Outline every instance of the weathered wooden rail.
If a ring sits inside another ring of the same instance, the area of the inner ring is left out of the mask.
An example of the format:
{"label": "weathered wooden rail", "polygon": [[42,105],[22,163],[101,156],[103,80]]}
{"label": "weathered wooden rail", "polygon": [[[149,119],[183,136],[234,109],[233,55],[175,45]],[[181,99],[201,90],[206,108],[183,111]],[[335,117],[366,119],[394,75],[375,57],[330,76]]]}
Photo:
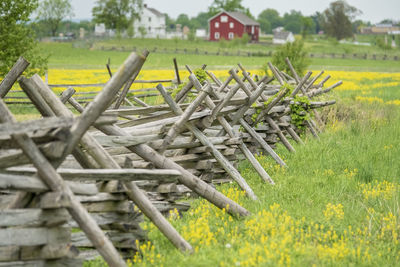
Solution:
{"label": "weathered wooden rail", "polygon": [[[211,80],[200,80],[187,65],[190,75],[186,83],[174,98],[161,83],[156,88],[165,104],[154,105],[138,101],[123,105],[129,88],[136,78],[147,55],[142,55],[132,54],[116,74],[110,73],[110,80],[86,107],[81,106],[73,88],[67,88],[59,98],[37,74],[30,78],[21,77],[18,84],[44,118],[29,122],[15,122],[4,101],[0,99],[0,188],[1,192],[0,231],[0,240],[15,234],[9,241],[0,241],[0,265],[60,264],[77,267],[83,259],[89,259],[99,254],[112,266],[126,266],[122,258],[137,250],[136,241],[147,238],[139,225],[145,214],[179,250],[192,252],[192,248],[168,222],[164,216],[174,209],[183,212],[190,208],[189,204],[179,200],[190,195],[200,196],[235,216],[248,216],[249,212],[216,190],[212,185],[234,181],[244,190],[249,198],[256,200],[257,196],[237,169],[238,160],[247,159],[260,177],[260,182],[276,183],[253,155],[261,152],[272,157],[279,165],[287,166],[274,149],[279,141],[290,151],[295,152],[290,140],[303,144],[300,133],[306,129],[317,138],[322,120],[313,120],[306,114],[315,113],[314,109],[334,104],[335,100],[327,101],[314,100],[320,95],[327,93],[340,84],[323,88],[329,76],[316,83],[322,73],[313,76],[309,72],[302,78],[292,69],[293,77],[280,71],[270,64],[273,77],[263,77],[256,81],[240,64],[241,76],[236,68],[229,71],[229,77],[221,82],[212,72],[206,72]],[[291,116],[299,106],[304,120],[294,123]],[[23,71],[11,71],[7,80],[15,82]],[[7,82],[7,86],[0,86],[2,96],[6,96],[14,82]],[[24,240],[16,232],[20,228],[33,234]],[[67,103],[82,114],[77,117],[66,107]],[[71,232],[71,227],[78,230]]]}

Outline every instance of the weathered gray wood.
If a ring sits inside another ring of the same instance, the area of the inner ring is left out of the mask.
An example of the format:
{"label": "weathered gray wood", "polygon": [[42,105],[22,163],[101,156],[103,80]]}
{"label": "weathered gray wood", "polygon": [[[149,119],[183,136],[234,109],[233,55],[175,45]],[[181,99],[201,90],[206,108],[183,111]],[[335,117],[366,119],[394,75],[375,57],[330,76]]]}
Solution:
{"label": "weathered gray wood", "polygon": [[[5,189],[19,190],[29,192],[45,192],[51,189],[39,178],[34,176],[30,176],[0,173],[0,188]],[[67,184],[71,189],[73,193],[81,195],[97,195],[98,191],[97,187],[93,184],[86,184],[78,183],[70,181],[66,181]]]}
{"label": "weathered gray wood", "polygon": [[[233,115],[232,124],[234,124],[238,121],[250,135],[254,136],[253,137],[267,153],[271,155],[277,163],[283,166],[287,166],[283,161],[275,152],[255,130],[245,122],[246,121],[242,118],[244,114],[252,104],[256,101],[263,89],[263,88],[258,86],[258,84],[254,84],[257,88],[253,94],[246,92],[249,97],[247,104],[242,107],[237,113]],[[266,108],[266,110],[270,110],[287,92],[287,88],[282,90],[282,91]],[[243,83],[237,75],[236,73],[231,73],[232,77],[243,87]],[[261,170],[254,160],[250,158],[254,163],[255,168]],[[218,135],[224,134],[224,130],[221,130]],[[247,151],[244,152],[247,154],[252,154]],[[268,79],[268,82],[272,81],[272,79]]]}
{"label": "weathered gray wood", "polygon": [[339,86],[344,82],[340,81],[336,83],[329,87],[325,89],[320,89],[307,93],[307,95],[311,98],[315,96],[316,96],[327,93],[333,89]]}
{"label": "weathered gray wood", "polygon": [[128,120],[124,121],[120,121],[117,125],[120,127],[129,127],[146,123],[156,121],[167,118],[174,117],[175,115],[171,112],[162,112],[158,113],[155,113],[149,116],[146,116],[138,118],[132,118]]}
{"label": "weathered gray wood", "polygon": [[14,228],[0,229],[0,246],[31,246],[49,244],[65,243],[69,242],[70,238],[70,229],[63,227],[54,227],[52,228]]}
{"label": "weathered gray wood", "polygon": [[327,75],[323,80],[320,80],[322,81],[315,86],[318,88],[323,87],[323,86],[326,82],[327,81],[331,78],[331,75]]}
{"label": "weathered gray wood", "polygon": [[68,100],[70,98],[76,93],[76,90],[74,88],[70,87],[67,90],[63,91],[61,95],[60,94],[60,98],[61,102],[65,104]]}
{"label": "weathered gray wood", "polygon": [[73,118],[61,117],[49,117],[31,121],[27,121],[15,123],[0,123],[0,138],[5,139],[7,135],[11,139],[10,135],[15,134],[23,134],[21,133],[28,134],[40,130],[44,130],[62,127],[69,127],[73,124],[74,120]]}
{"label": "weathered gray wood", "polygon": [[[239,147],[245,156],[256,170],[262,179],[269,182],[269,183],[274,184],[273,180],[272,179],[266,171],[262,167],[249,150],[246,145],[241,142],[239,146]],[[237,133],[235,133],[233,129],[229,124],[224,117],[219,116],[218,119],[220,123],[224,129],[228,134],[231,138],[237,137]],[[210,109],[214,109],[215,105],[212,100],[208,97],[207,99],[206,97],[206,102]],[[192,76],[192,81],[195,87],[195,88],[199,88],[199,84],[196,78]]]}
{"label": "weathered gray wood", "polygon": [[[88,135],[84,135],[84,133],[80,127],[89,127],[106,107],[98,106],[110,102],[107,98],[111,98],[113,93],[117,89],[119,81],[115,81],[115,85],[111,84],[113,79],[122,75],[128,75],[126,74],[119,74],[118,73],[110,80],[108,88],[103,89],[104,94],[100,93],[88,108],[89,109],[84,110],[81,117],[80,123],[76,124],[75,133],[75,139],[70,140],[70,142],[77,142],[82,138],[81,143],[97,161],[102,167],[113,168],[120,168],[118,164],[114,161],[96,141]],[[183,251],[192,251],[192,247],[179,234],[154,206],[151,203],[135,184],[131,182],[126,182],[123,184],[127,194],[143,212],[148,217],[152,220],[155,224],[173,244]],[[44,86],[41,80],[36,78],[35,80],[39,86],[39,90],[42,94],[47,96],[45,99],[55,112],[59,114],[66,114],[68,112],[63,105],[57,105],[59,101],[50,91],[48,87]],[[127,61],[126,65],[131,65],[132,70],[140,69],[147,55],[138,59],[138,56],[131,56]],[[136,64],[129,62],[137,60]],[[92,109],[93,113],[86,110]],[[65,153],[69,153],[68,148],[67,148]],[[124,71],[123,66],[120,70]],[[78,108],[82,111],[82,107]]]}
{"label": "weathered gray wood", "polygon": [[242,119],[240,119],[240,123],[244,128],[257,142],[277,163],[282,166],[287,166],[286,164],[279,156],[255,130]]}
{"label": "weathered gray wood", "polygon": [[310,102],[310,108],[312,109],[319,108],[331,105],[336,104],[336,100],[330,100],[328,101],[312,102]]}
{"label": "weathered gray wood", "polygon": [[140,71],[140,68],[133,73],[131,78],[126,82],[124,87],[122,91],[116,101],[115,104],[114,108],[117,109],[119,108],[123,101],[126,97],[131,86],[137,77]]}
{"label": "weathered gray wood", "polygon": [[81,266],[82,264],[82,259],[76,258],[61,258],[63,259],[55,260],[40,260],[22,261],[4,262],[0,262],[0,267],[33,267],[31,266],[38,267],[72,267]]}
{"label": "weathered gray wood", "polygon": [[19,260],[31,260],[44,259],[48,260],[52,259],[69,258],[74,258],[78,256],[79,252],[76,248],[72,246],[68,243],[62,243],[58,244],[51,244],[42,246],[38,246],[20,247],[19,256]]}
{"label": "weathered gray wood", "polygon": [[[232,165],[215,147],[201,131],[197,127],[190,123],[185,123],[185,125],[196,137],[203,145],[210,147],[214,156],[226,171],[238,184],[243,190],[245,190],[248,196],[256,201],[257,198],[253,191],[242,176],[240,174]],[[162,85],[158,84],[157,88],[163,96],[165,100],[170,106],[174,113],[180,116],[183,112],[171,97],[165,90]]]}
{"label": "weathered gray wood", "polygon": [[154,134],[153,135],[133,136],[103,136],[97,135],[99,136],[93,136],[102,146],[111,147],[123,147],[127,146],[140,144],[145,143],[156,140],[161,139],[162,135]]}
{"label": "weathered gray wood", "polygon": [[275,122],[275,121],[268,116],[266,118],[267,123],[274,129],[276,130],[281,141],[287,149],[291,152],[295,152],[295,150],[291,145],[282,132],[279,127]]}
{"label": "weathered gray wood", "polygon": [[296,87],[293,91],[291,95],[293,98],[301,89],[303,92],[304,88],[303,87],[308,79],[309,79],[312,73],[310,70],[309,72],[307,72],[305,76],[300,80]]}
{"label": "weathered gray wood", "polygon": [[[65,180],[97,180],[101,181],[114,180],[130,181],[139,180],[147,180],[174,181],[181,175],[179,171],[175,170],[158,170],[136,169],[74,169],[58,168],[57,171]],[[23,175],[27,175],[36,173],[36,168],[24,167],[16,167],[7,169],[6,171],[11,173]]]}
{"label": "weathered gray wood", "polygon": [[181,81],[178,68],[177,62],[176,58],[173,58],[174,67],[176,79],[177,79],[177,83],[178,85],[181,84]]}
{"label": "weathered gray wood", "polygon": [[[47,260],[52,259],[67,258],[65,257],[73,258],[78,256],[79,252],[76,248],[68,244],[62,243],[64,244],[55,244],[40,246],[24,246],[20,247],[18,246],[14,246],[0,247],[0,262],[7,262],[22,261],[29,262],[29,260],[39,260],[43,259]],[[13,266],[11,262],[9,266]],[[31,266],[36,266],[35,264]]]}
{"label": "weathered gray wood", "polygon": [[37,227],[42,226],[47,227],[51,227],[64,224],[70,219],[70,215],[68,213],[66,209],[43,210],[44,209],[12,209],[8,210],[0,210],[0,227],[24,226],[27,227]]}
{"label": "weathered gray wood", "polygon": [[[134,146],[128,146],[130,150],[149,162],[153,162],[156,167],[163,169],[175,169],[181,172],[180,182],[221,209],[228,207],[227,210],[230,214],[237,215],[246,216],[250,214],[248,211],[213,188],[174,162],[159,154],[152,148],[145,144],[141,144]],[[130,135],[123,130],[123,129],[112,126],[103,126],[99,128],[103,132],[110,135],[118,135],[125,136]]]}
{"label": "weathered gray wood", "polygon": [[123,194],[113,194],[101,192],[95,195],[89,196],[76,196],[76,197],[79,201],[83,203],[86,202],[94,202],[113,201],[121,201],[126,199],[126,196]]}
{"label": "weathered gray wood", "polygon": [[[112,231],[107,232],[107,234],[110,238],[114,245],[119,248],[128,248],[139,249],[137,248],[136,247],[136,240],[144,240],[145,238],[144,233],[141,229],[136,231],[132,231],[131,233],[123,233]],[[94,246],[91,243],[83,233],[77,232],[79,233],[73,233],[72,236],[72,244],[73,244],[78,247],[90,247]]]}
{"label": "weathered gray wood", "polygon": [[65,208],[69,208],[71,205],[71,201],[70,197],[66,194],[62,192],[50,192],[43,194],[40,196],[40,200],[39,207],[43,209],[52,209]]}
{"label": "weathered gray wood", "polygon": [[[164,153],[168,145],[170,145],[175,139],[185,126],[185,124],[203,101],[211,92],[211,87],[208,83],[204,89],[200,90],[200,93],[196,98],[189,106],[181,115],[177,121],[173,124],[164,138],[163,142],[159,150],[161,152],[159,153]],[[194,77],[194,74],[190,74],[193,75]]]}
{"label": "weathered gray wood", "polygon": [[[143,217],[140,212],[133,213],[129,213],[109,212],[98,212],[94,213],[91,213],[91,215],[96,224],[102,227],[102,226],[107,225],[114,223],[130,223],[137,222],[135,223],[141,222],[143,221]],[[68,222],[68,226],[71,227],[79,227],[75,221],[72,220]]]}
{"label": "weathered gray wood", "polygon": [[17,80],[19,76],[23,73],[30,63],[22,57],[19,57],[19,58],[1,82],[0,85],[0,98],[4,98]]}
{"label": "weathered gray wood", "polygon": [[86,209],[90,212],[109,212],[128,213],[132,213],[136,212],[137,213],[139,209],[136,207],[132,201],[125,200],[123,201],[105,201],[101,202],[85,203],[83,204]]}
{"label": "weathered gray wood", "polygon": [[[65,182],[39,150],[30,138],[25,135],[13,135],[13,139],[20,144],[21,148],[30,159],[34,165],[38,170],[38,174],[53,191],[60,191],[66,193],[71,199],[71,207],[68,209],[72,217],[79,222],[81,229],[85,231],[101,254],[102,254],[106,261],[115,266],[126,266],[125,262],[121,258],[118,253],[103,233],[80,203],[74,198],[74,194]],[[0,100],[0,122],[15,122],[15,120],[1,99]]]}
{"label": "weathered gray wood", "polygon": [[24,77],[19,78],[19,84],[20,86],[31,101],[37,109],[42,115],[45,114],[45,116],[54,116],[54,114],[50,108],[43,99],[41,95],[36,91],[38,90],[30,90],[28,89],[33,87],[33,81]]}

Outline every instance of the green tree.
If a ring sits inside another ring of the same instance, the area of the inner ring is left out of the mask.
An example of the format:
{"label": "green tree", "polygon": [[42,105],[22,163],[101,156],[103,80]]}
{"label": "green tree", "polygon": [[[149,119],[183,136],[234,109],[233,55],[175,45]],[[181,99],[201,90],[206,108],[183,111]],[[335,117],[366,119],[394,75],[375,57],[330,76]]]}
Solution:
{"label": "green tree", "polygon": [[60,25],[61,21],[68,17],[73,17],[73,10],[69,0],[41,0],[37,13],[37,20],[43,21],[45,25],[47,25],[50,29],[52,36],[55,36]]}
{"label": "green tree", "polygon": [[311,16],[312,19],[315,26],[315,32],[313,33],[319,33],[322,29],[321,23],[322,19],[322,14],[320,12],[316,12],[315,14]]}
{"label": "green tree", "polygon": [[174,31],[176,28],[176,23],[174,19],[169,17],[170,16],[166,13],[164,13],[166,20],[166,30],[167,32]]}
{"label": "green tree", "polygon": [[283,25],[285,29],[292,32],[297,34],[300,33],[302,24],[302,19],[303,17],[301,12],[299,11],[291,10],[290,13],[285,13],[283,17]]}
{"label": "green tree", "polygon": [[272,30],[278,27],[283,25],[282,17],[280,17],[279,12],[274,9],[269,8],[264,10],[258,15],[258,19],[257,19],[260,24],[261,30],[266,33],[272,33]]}
{"label": "green tree", "polygon": [[35,37],[31,28],[27,26],[30,17],[38,5],[38,0],[1,0],[0,3],[0,77],[4,77],[5,75],[17,60],[19,56],[24,56],[31,64],[28,70],[29,73],[39,71],[43,73],[46,68],[47,58],[43,58],[38,50],[37,44]]}
{"label": "green tree", "polygon": [[139,18],[139,14],[142,7],[142,0],[96,0],[95,6],[92,10],[93,17],[96,23],[104,23],[107,28],[116,30],[118,34],[119,33],[124,30],[128,28],[130,24],[132,24],[134,20]]}
{"label": "green tree", "polygon": [[[280,46],[274,53],[272,57],[272,64],[276,66],[279,69],[289,74],[291,72],[285,61],[286,57],[288,57],[297,73],[300,75],[304,74],[307,68],[310,63],[309,59],[307,57],[307,52],[304,47],[304,44],[302,40],[296,40],[293,42],[288,42],[284,45]],[[264,68],[266,70],[269,68],[266,65]]]}
{"label": "green tree", "polygon": [[315,32],[315,25],[313,20],[312,17],[302,17],[301,23],[302,21],[301,29],[301,33],[304,40],[306,38],[308,34]]}
{"label": "green tree", "polygon": [[322,13],[322,19],[321,23],[324,30],[326,34],[340,40],[344,38],[353,36],[352,21],[357,15],[361,14],[361,11],[354,7],[349,5],[346,1],[339,0],[331,3],[329,7]]}
{"label": "green tree", "polygon": [[208,23],[208,19],[210,18],[208,13],[204,12],[200,12],[196,17],[192,18],[192,27],[193,25],[195,29],[201,28],[206,29],[208,29],[209,24]]}
{"label": "green tree", "polygon": [[208,13],[211,17],[217,14],[222,11],[237,11],[245,13],[248,16],[253,18],[248,8],[245,8],[242,4],[242,0],[214,0],[214,1],[208,9]]}
{"label": "green tree", "polygon": [[184,14],[180,14],[177,18],[176,20],[176,24],[181,24],[183,29],[184,26],[189,26],[187,27],[191,28],[191,22],[188,16],[189,15]]}

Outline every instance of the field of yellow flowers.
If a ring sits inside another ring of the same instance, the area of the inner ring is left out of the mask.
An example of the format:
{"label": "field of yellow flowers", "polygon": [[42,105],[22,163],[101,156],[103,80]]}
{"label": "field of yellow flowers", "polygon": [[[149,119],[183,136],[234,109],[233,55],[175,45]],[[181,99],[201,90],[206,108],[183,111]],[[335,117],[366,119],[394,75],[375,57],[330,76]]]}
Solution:
{"label": "field of yellow flowers", "polygon": [[[282,168],[276,165],[268,158],[260,155],[258,159],[276,182],[275,186],[263,184],[247,162],[241,162],[240,170],[259,197],[259,201],[250,201],[234,183],[218,187],[222,192],[251,211],[252,215],[244,219],[234,218],[203,200],[192,200],[192,208],[184,215],[172,211],[169,220],[195,249],[195,254],[183,255],[169,243],[151,223],[146,222],[143,226],[149,233],[150,241],[136,244],[141,250],[128,261],[131,266],[400,266],[400,166],[400,73],[387,73],[328,71],[332,77],[327,86],[339,80],[344,84],[328,97],[338,99],[338,105],[323,113],[329,122],[319,141],[305,137],[306,146],[295,145],[297,153],[289,153],[279,146],[277,151],[285,160],[290,168]],[[49,70],[49,83],[102,83],[107,81],[109,75],[103,70]],[[174,72],[165,70],[143,70],[138,79],[174,79]],[[215,71],[216,76],[227,77],[227,71]],[[187,77],[188,72],[182,72],[181,77]],[[87,266],[99,264],[88,262]]]}

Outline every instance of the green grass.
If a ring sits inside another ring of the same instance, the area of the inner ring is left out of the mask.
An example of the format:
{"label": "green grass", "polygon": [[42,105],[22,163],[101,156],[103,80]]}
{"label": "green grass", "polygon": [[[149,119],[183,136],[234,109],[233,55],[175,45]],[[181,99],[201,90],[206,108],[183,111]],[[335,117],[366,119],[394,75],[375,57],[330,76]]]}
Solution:
{"label": "green grass", "polygon": [[[355,99],[362,91],[341,91],[327,96],[338,100],[338,104],[323,111],[323,117],[329,121],[320,141],[306,135],[305,146],[293,144],[297,153],[290,153],[279,144],[277,151],[289,166],[287,169],[277,168],[275,163],[268,157],[261,157],[260,162],[276,182],[275,187],[262,182],[248,162],[244,161],[240,165],[239,170],[259,197],[259,201],[252,201],[243,195],[237,196],[238,188],[237,184],[229,184],[217,187],[237,201],[253,214],[247,218],[232,220],[230,216],[218,210],[204,200],[193,200],[191,209],[179,219],[169,219],[176,228],[195,248],[195,253],[191,255],[182,254],[170,244],[168,240],[148,222],[143,225],[149,230],[151,244],[145,243],[141,245],[143,254],[132,259],[136,261],[135,266],[275,266],[279,265],[304,266],[399,266],[400,258],[400,170],[398,162],[400,156],[400,106],[377,103],[360,102]],[[378,97],[385,102],[400,99],[400,88],[398,85],[369,90],[363,96]],[[383,80],[366,80],[361,83],[370,86]],[[90,266],[100,266],[98,262]],[[385,187],[392,184],[393,188]]]}
{"label": "green grass", "polygon": [[[40,46],[44,54],[50,54],[49,63],[49,68],[89,69],[103,69],[109,58],[111,59],[111,64],[113,68],[117,67],[125,60],[129,53],[128,52],[110,51],[90,50],[86,48],[74,48],[71,43],[41,43]],[[144,66],[144,69],[173,69],[173,64],[172,59],[176,56],[180,69],[184,68],[185,63],[191,66],[200,66],[207,63],[209,69],[227,69],[234,66],[240,62],[249,69],[258,69],[267,62],[271,58],[257,57],[217,56],[201,55],[165,54],[151,53],[150,54]],[[359,60],[347,59],[332,59],[312,58],[310,69],[350,70],[392,72],[396,72],[400,71],[400,61],[367,60],[357,59]]]}
{"label": "green grass", "polygon": [[[242,162],[239,169],[259,198],[255,203],[242,195],[235,197],[238,187],[234,184],[225,185],[217,188],[228,193],[253,214],[249,218],[235,219],[199,199],[192,201],[192,209],[180,219],[171,219],[172,223],[197,250],[193,255],[180,254],[150,223],[146,223],[152,245],[142,244],[143,258],[137,256],[137,266],[247,266],[274,266],[278,265],[309,266],[399,266],[400,256],[399,236],[400,232],[400,198],[399,191],[400,170],[398,162],[400,155],[400,106],[359,102],[355,98],[360,95],[361,91],[344,91],[329,96],[338,100],[338,104],[322,112],[328,120],[328,126],[317,141],[309,136],[305,137],[305,146],[293,144],[297,153],[289,153],[279,144],[277,151],[289,165],[288,169],[277,168],[269,157],[260,157],[261,163],[276,182],[275,186],[263,183],[247,162]],[[44,53],[52,53],[49,68],[103,68],[110,57],[114,69],[128,56],[127,52],[90,50],[83,48],[73,48],[71,44],[41,44]],[[204,63],[211,69],[218,68],[228,69],[239,62],[250,69],[260,68],[269,58],[223,57],[197,55],[150,54],[144,67],[148,69],[172,69],[172,57],[177,57],[181,69],[186,64],[197,67]],[[310,69],[394,72],[400,72],[400,61],[332,59],[312,59]],[[385,181],[395,184],[394,193],[387,199],[381,195],[376,198],[366,199],[362,192],[362,184],[374,186]],[[400,86],[392,86],[367,91],[364,96],[378,97],[385,101],[400,99]],[[326,48],[330,51],[352,49],[345,46],[324,44],[320,41],[307,44],[317,52]],[[14,111],[28,117],[31,110],[16,106]],[[103,266],[103,261],[86,262],[86,266]],[[311,236],[303,239],[295,230],[303,231]],[[393,225],[393,231],[384,231],[384,235],[380,237],[381,230]],[[264,248],[274,257],[266,259]],[[334,207],[330,216],[328,211],[331,203]],[[330,234],[330,238],[324,241],[322,236]],[[270,207],[278,202],[280,208]],[[332,238],[333,230],[339,238]],[[382,82],[368,80],[369,84]],[[201,234],[212,233],[212,237]],[[360,257],[356,254],[360,248]]]}
{"label": "green grass", "polygon": [[[272,44],[272,37],[260,40],[262,43],[244,44],[236,40],[233,41],[211,42],[204,40],[198,40],[192,41],[176,39],[143,39],[139,38],[131,39],[118,39],[96,40],[91,42],[90,45],[93,49],[120,49],[121,47],[128,48],[135,47],[141,49],[150,49],[157,48],[158,50],[167,49],[184,49],[193,50],[197,49],[204,51],[214,52],[219,51],[236,52],[237,50],[258,52],[256,51],[274,51],[277,46]],[[341,53],[350,54],[354,53],[363,54],[367,53],[368,55],[377,54],[400,55],[400,49],[381,49],[375,45],[377,39],[383,39],[383,36],[356,35],[356,40],[363,42],[367,42],[371,44],[371,46],[364,46],[349,44],[339,44],[335,39],[326,39],[325,35],[324,37],[313,35],[308,37],[305,41],[306,46],[310,52],[317,53]],[[88,45],[86,42],[86,44],[82,43],[81,45]],[[348,41],[352,41],[350,38]]]}

